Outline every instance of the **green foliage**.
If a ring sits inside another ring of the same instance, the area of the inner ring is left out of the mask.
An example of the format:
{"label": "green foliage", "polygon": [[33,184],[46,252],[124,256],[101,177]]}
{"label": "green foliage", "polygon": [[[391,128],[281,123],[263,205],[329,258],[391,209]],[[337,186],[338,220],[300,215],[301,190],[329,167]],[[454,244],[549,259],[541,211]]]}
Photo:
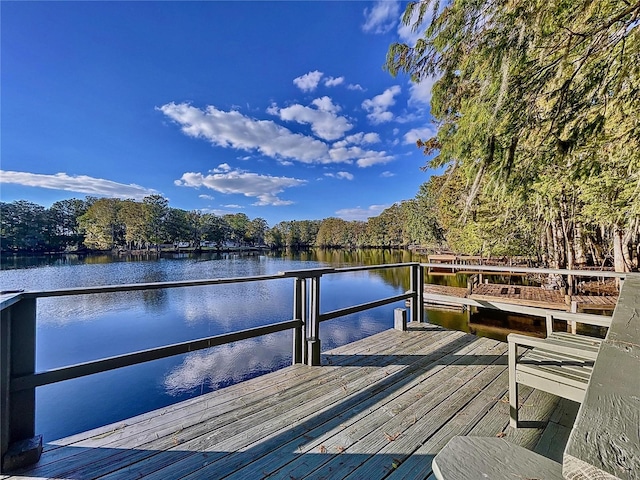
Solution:
{"label": "green foliage", "polygon": [[169,210],[168,204],[168,200],[160,195],[153,195],[143,198],[143,209],[146,229],[145,230],[145,236],[148,243],[157,245],[163,242],[167,237],[166,227],[167,225],[166,221]]}
{"label": "green foliage", "polygon": [[[500,222],[522,227],[502,240],[503,245],[516,238],[532,249],[530,222],[539,222],[541,231],[548,226],[555,232],[553,243],[570,266],[579,247],[576,229],[583,223],[597,222],[611,233],[622,228],[629,243],[637,233],[640,198],[638,194],[640,163],[640,36],[640,3],[598,0],[592,2],[493,0],[480,2],[427,0],[408,4],[403,21],[415,29],[424,29],[423,37],[414,45],[393,44],[388,51],[386,67],[392,74],[408,73],[415,82],[437,77],[432,93],[431,112],[438,126],[437,136],[417,143],[432,157],[427,166],[452,165],[466,184],[455,202],[441,206],[452,214],[442,224],[451,248],[477,248],[471,243],[476,226],[466,226],[471,216],[483,223],[497,241]],[[518,212],[510,220],[493,212]],[[489,197],[493,208],[482,208]]]}
{"label": "green foliage", "polygon": [[266,232],[265,236],[265,240],[268,245],[274,248],[288,247],[297,249],[310,247],[314,245],[317,239],[318,231],[321,223],[317,221],[303,220],[301,221],[284,221],[277,224],[271,229]]}
{"label": "green foliage", "polygon": [[105,250],[114,248],[118,245],[123,243],[124,238],[125,228],[119,218],[119,212],[123,201],[111,198],[101,198],[92,203],[88,209],[78,220],[80,227],[85,235],[84,244],[91,249]]}

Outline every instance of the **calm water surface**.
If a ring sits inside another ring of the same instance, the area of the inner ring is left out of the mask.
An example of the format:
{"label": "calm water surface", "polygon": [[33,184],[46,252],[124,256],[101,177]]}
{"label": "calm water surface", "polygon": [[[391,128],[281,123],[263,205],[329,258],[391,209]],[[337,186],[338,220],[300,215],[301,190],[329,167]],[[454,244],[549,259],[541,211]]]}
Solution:
{"label": "calm water surface", "polygon": [[[248,283],[38,299],[37,308],[37,370],[43,370],[292,319],[293,279],[283,279]],[[52,440],[120,420],[230,385],[291,364],[292,336],[290,331],[270,335],[37,388],[37,432]],[[163,258],[121,258],[108,256],[2,257],[0,289],[48,290],[60,288],[266,275],[282,271],[332,266],[373,265],[426,260],[405,251],[362,250],[350,252],[317,250],[293,255],[241,255],[227,254],[179,255]],[[325,312],[399,294],[409,289],[409,274],[406,268],[322,276],[321,311]],[[322,351],[342,345],[393,327],[393,309],[405,305],[398,303],[321,323]],[[504,326],[514,319],[506,317],[480,317],[465,313],[427,310],[428,321],[456,329],[504,339]],[[464,285],[467,280],[459,275],[429,278],[432,283]]]}

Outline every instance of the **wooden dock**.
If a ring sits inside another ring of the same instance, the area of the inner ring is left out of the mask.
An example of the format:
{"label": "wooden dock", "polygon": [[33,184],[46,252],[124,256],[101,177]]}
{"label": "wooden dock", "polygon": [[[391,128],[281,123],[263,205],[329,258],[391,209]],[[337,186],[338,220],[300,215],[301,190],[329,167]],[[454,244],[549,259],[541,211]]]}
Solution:
{"label": "wooden dock", "polygon": [[567,310],[568,306],[565,300],[565,295],[559,290],[547,290],[540,287],[512,285],[488,284],[479,284],[473,288],[470,298],[477,300],[495,300],[499,299],[500,302],[512,304],[559,310]]}
{"label": "wooden dock", "polygon": [[578,405],[530,388],[521,388],[521,420],[536,419],[532,428],[509,428],[508,381],[506,343],[425,324],[410,323],[408,332],[389,330],[322,354],[322,366],[295,365],[239,384],[111,425],[48,443],[38,464],[4,479],[130,479],[134,478],[157,479],[260,479],[422,479],[431,477],[431,460],[454,435],[501,437],[560,461]]}
{"label": "wooden dock", "polygon": [[573,295],[567,298],[560,290],[550,290],[532,286],[489,284],[475,284],[470,294],[468,288],[429,284],[424,284],[424,299],[426,304],[443,302],[440,297],[444,295],[459,298],[465,298],[525,306],[543,308],[553,310],[569,311],[573,308],[578,313],[586,310],[613,311],[618,299],[618,295]]}
{"label": "wooden dock", "polygon": [[617,303],[618,299],[618,295],[575,295],[571,297],[571,301],[576,303],[575,311],[580,312],[587,310],[613,311]]}

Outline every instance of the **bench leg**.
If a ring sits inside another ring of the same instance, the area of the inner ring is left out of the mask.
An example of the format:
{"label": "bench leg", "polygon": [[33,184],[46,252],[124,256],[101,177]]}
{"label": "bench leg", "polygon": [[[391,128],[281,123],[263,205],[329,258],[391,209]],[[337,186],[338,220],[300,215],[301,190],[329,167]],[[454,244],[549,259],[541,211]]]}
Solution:
{"label": "bench leg", "polygon": [[510,426],[514,428],[518,428],[518,386],[516,380],[516,368],[517,346],[515,343],[509,342],[508,347],[508,358],[509,380],[509,396],[510,418]]}

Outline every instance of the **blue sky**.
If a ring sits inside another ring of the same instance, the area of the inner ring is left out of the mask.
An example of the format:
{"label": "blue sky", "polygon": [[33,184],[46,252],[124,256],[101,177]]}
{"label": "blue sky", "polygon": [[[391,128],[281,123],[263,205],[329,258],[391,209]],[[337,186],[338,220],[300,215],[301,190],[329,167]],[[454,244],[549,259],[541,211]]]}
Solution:
{"label": "blue sky", "polygon": [[271,226],[282,220],[320,219],[334,216],[350,220],[367,220],[395,202],[414,197],[420,185],[430,176],[418,169],[426,159],[415,146],[416,137],[429,138],[434,129],[429,116],[430,81],[414,86],[407,77],[393,78],[382,69],[389,44],[398,40],[415,42],[415,34],[398,24],[406,3],[390,1],[260,2],[1,2],[1,115],[0,200],[7,202],[24,199],[48,206],[58,200],[89,195],[140,199],[155,192],[168,198],[172,207],[220,214],[244,212],[251,218],[263,217]]}

